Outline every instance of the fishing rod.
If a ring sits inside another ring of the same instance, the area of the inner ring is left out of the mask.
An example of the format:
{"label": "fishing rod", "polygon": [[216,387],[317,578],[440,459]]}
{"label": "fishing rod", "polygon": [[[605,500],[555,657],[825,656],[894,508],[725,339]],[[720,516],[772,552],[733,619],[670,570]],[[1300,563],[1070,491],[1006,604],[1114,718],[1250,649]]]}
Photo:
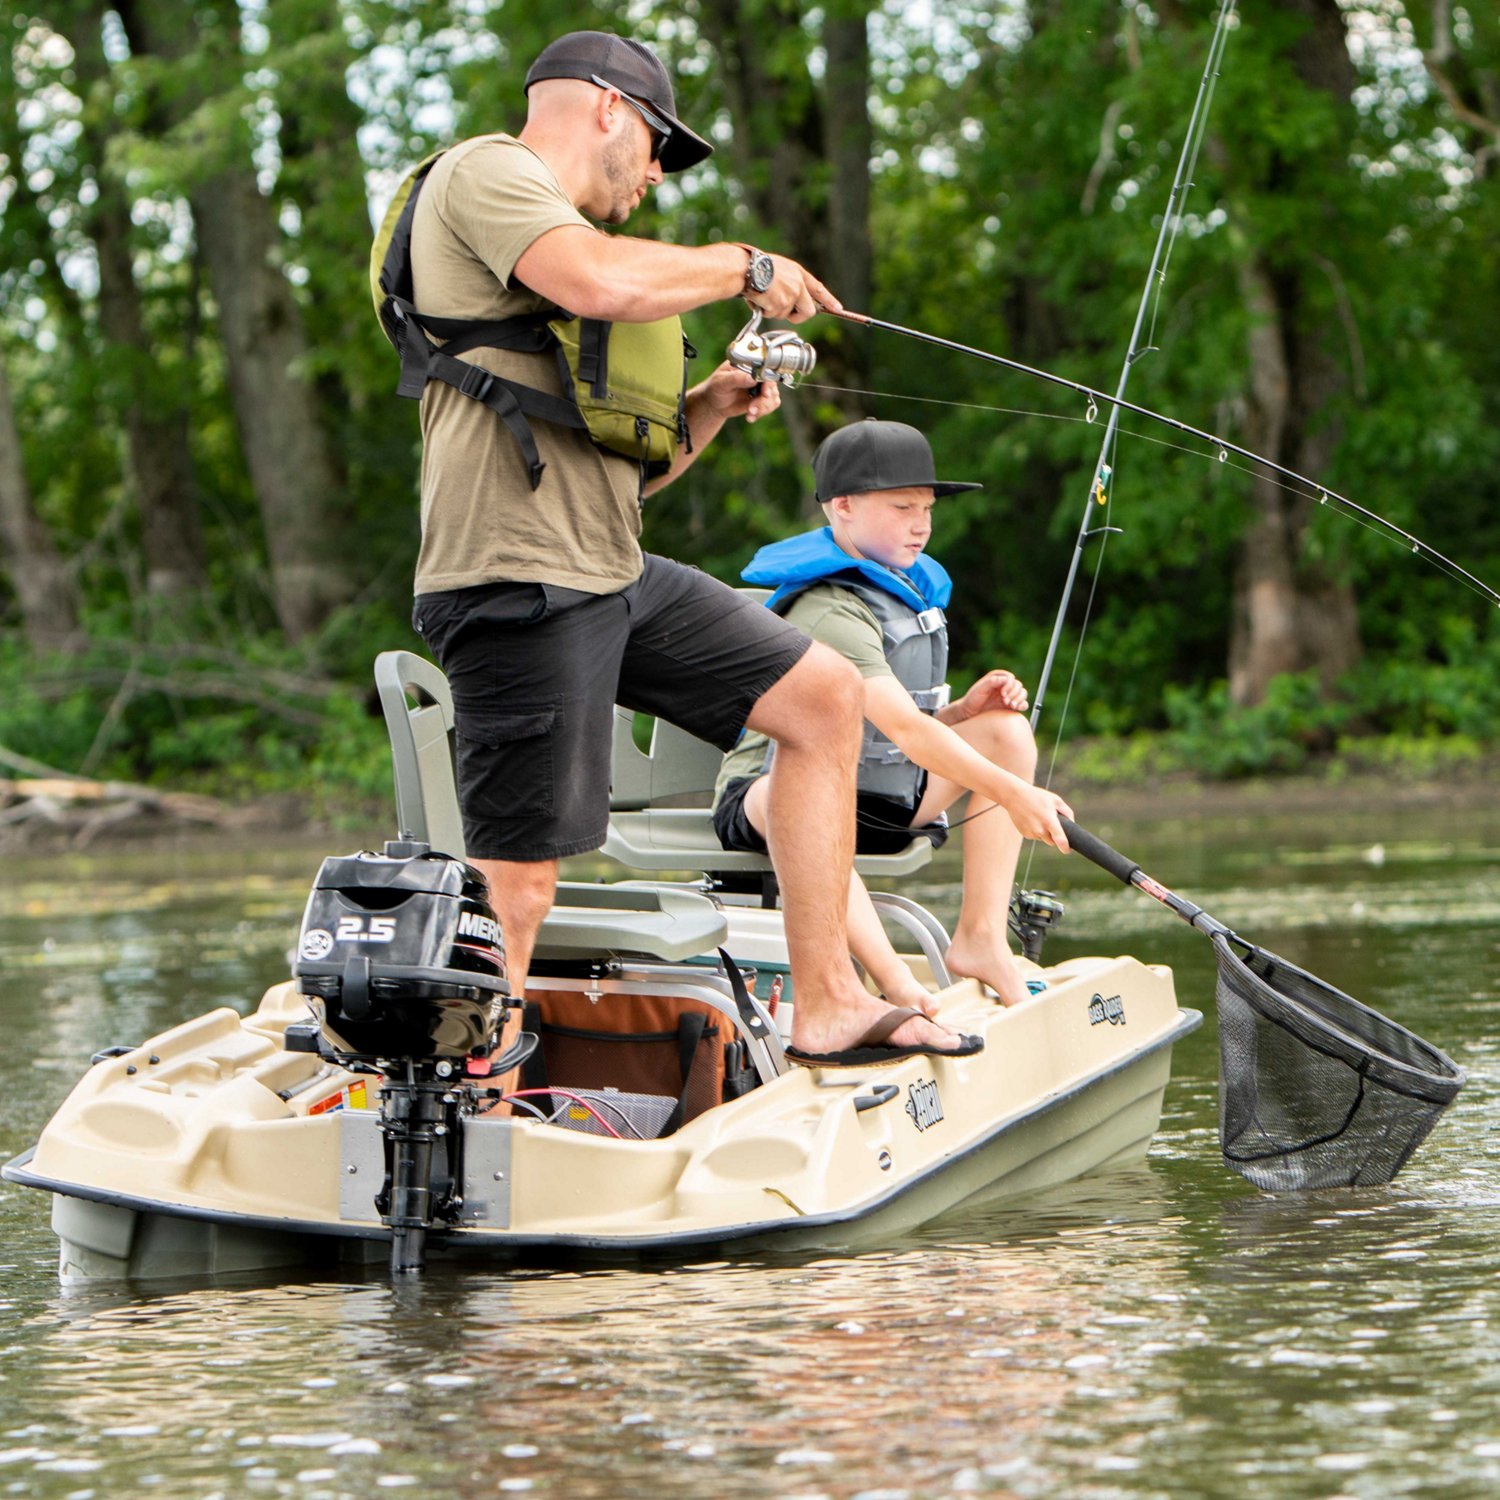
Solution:
{"label": "fishing rod", "polygon": [[1189,121],[1168,201],[1147,273],[1115,393],[1117,403],[1111,407],[1085,500],[1070,564],[1032,705],[1030,722],[1033,733],[1037,729],[1085,548],[1093,537],[1118,529],[1093,525],[1094,505],[1107,506],[1112,472],[1110,463],[1122,409],[1117,402],[1123,398],[1134,364],[1151,346],[1141,348],[1141,334],[1154,287],[1158,298],[1165,275],[1163,255],[1175,241],[1182,219],[1183,200],[1189,188],[1207,119],[1236,0],[1223,0]]}
{"label": "fishing rod", "polygon": [[822,309],[831,316],[963,354],[1072,391],[1086,398],[1090,406],[1085,420],[1092,420],[1101,404],[1138,415],[1217,448],[1220,463],[1232,453],[1306,488],[1300,494],[1352,517],[1395,540],[1500,608],[1499,592],[1408,531],[1335,490],[1269,458],[1165,414],[1100,391],[1065,376],[948,339],[851,310]]}

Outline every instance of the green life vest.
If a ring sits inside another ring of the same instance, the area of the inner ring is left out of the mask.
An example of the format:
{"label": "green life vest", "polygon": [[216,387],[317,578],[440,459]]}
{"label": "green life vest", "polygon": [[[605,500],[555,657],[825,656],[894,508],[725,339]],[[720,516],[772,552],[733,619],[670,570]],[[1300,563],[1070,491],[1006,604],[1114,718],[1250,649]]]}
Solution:
{"label": "green life vest", "polygon": [[[681,443],[691,447],[685,416],[686,360],[694,355],[676,316],[647,323],[615,323],[577,317],[563,310],[492,320],[442,318],[419,312],[415,307],[411,257],[412,226],[420,191],[441,150],[421,162],[403,178],[375,237],[370,262],[372,296],[381,326],[402,360],[397,395],[418,399],[429,380],[440,380],[494,411],[514,436],[527,463],[532,490],[538,488],[544,468],[529,424],[532,418],[582,430],[600,447],[638,460],[645,479],[668,471]],[[485,347],[556,357],[564,395],[559,397],[486,370],[458,356]]]}

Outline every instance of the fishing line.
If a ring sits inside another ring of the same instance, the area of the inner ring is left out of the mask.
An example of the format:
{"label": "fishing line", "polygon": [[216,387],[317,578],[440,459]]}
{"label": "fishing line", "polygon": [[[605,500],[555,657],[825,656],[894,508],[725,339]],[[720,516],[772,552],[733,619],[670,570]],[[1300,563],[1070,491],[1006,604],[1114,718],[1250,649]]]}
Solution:
{"label": "fishing line", "polygon": [[[846,311],[830,315],[963,353],[1070,390],[1090,400],[1149,419],[1215,448],[1219,462],[1228,466],[1230,453],[1247,460],[1257,468],[1246,472],[1268,471],[1304,488],[1279,485],[1289,493],[1320,503],[1389,537],[1495,605],[1500,606],[1500,593],[1420,538],[1332,488],[1282,464],[1203,429],[1123,399],[1106,394],[1074,380],[1011,359],[864,314]],[[1177,445],[1167,444],[1208,460],[1212,455]],[[922,399],[895,393],[871,392],[897,399]]]}
{"label": "fishing line", "polygon": [[[1316,502],[1384,541],[1400,545],[1403,551],[1414,553],[1485,599],[1500,604],[1500,595],[1407,530],[1336,492],[1299,475],[1295,476],[1306,488],[1297,488],[1277,477],[1276,466],[1245,450],[1221,444],[1229,452],[1246,455],[1256,467],[1219,458],[1221,465],[1254,478],[1258,476],[1293,498]],[[1090,425],[1086,416],[914,395],[902,392],[849,387],[823,383],[803,382],[799,388],[909,402],[1084,425]],[[1207,463],[1214,460],[1214,454],[1143,431],[1118,425],[1115,434],[1172,450]],[[1159,418],[1174,426],[1184,427],[1173,419]]]}
{"label": "fishing line", "polygon": [[799,382],[798,389],[808,389],[870,397],[899,399],[924,404],[931,404],[963,409],[1084,424],[1088,420],[1084,417],[1027,409],[1016,408],[899,393],[804,381]]}

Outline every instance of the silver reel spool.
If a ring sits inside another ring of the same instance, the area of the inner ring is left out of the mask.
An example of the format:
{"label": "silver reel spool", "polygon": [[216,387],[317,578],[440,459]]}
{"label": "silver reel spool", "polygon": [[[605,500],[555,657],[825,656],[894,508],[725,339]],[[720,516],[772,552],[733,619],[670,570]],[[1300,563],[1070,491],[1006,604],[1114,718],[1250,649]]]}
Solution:
{"label": "silver reel spool", "polygon": [[756,309],[749,321],[728,345],[727,359],[732,366],[752,376],[757,381],[772,380],[793,388],[797,377],[811,373],[816,363],[816,352],[813,346],[790,329],[760,332],[762,313]]}

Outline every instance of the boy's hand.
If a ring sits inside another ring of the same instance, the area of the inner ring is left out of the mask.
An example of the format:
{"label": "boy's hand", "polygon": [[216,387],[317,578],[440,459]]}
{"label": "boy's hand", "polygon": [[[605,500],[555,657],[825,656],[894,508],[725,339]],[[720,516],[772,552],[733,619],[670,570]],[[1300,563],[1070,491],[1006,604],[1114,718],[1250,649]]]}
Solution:
{"label": "boy's hand", "polygon": [[1022,836],[1052,845],[1063,852],[1068,852],[1069,844],[1058,820],[1060,814],[1076,821],[1072,809],[1062,798],[1043,788],[1027,786],[1015,798],[1014,804],[1006,809]]}
{"label": "boy's hand", "polygon": [[972,685],[955,706],[962,719],[972,718],[981,713],[998,708],[1024,713],[1029,707],[1027,689],[1011,672],[998,668],[987,673]]}

